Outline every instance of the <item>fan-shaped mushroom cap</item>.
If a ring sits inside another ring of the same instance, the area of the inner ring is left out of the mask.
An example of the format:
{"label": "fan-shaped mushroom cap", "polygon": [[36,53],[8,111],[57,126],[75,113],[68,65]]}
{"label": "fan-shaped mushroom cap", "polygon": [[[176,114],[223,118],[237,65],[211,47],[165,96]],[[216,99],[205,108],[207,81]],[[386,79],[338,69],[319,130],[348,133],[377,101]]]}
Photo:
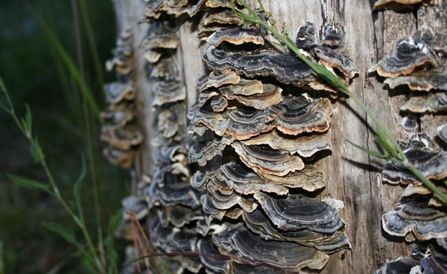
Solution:
{"label": "fan-shaped mushroom cap", "polygon": [[108,106],[106,110],[100,113],[100,117],[103,123],[103,126],[107,127],[111,127],[118,128],[123,127],[134,118],[134,114],[133,105],[126,102],[122,102],[115,105]]}
{"label": "fan-shaped mushroom cap", "polygon": [[289,188],[301,188],[307,191],[311,192],[322,188],[326,186],[326,176],[324,172],[319,168],[315,166],[311,165],[306,165],[302,170],[289,173],[284,176],[278,176],[270,174],[265,173],[259,174],[261,178],[267,181],[274,182]]}
{"label": "fan-shaped mushroom cap", "polygon": [[326,98],[313,99],[310,103],[303,95],[299,97],[285,97],[282,103],[275,105],[270,108],[272,113],[277,113],[276,126],[277,129],[282,132],[289,135],[297,135],[304,132],[324,132],[329,128],[330,118],[332,111],[332,106],[329,100]]}
{"label": "fan-shaped mushroom cap", "polygon": [[299,272],[304,268],[317,269],[322,269],[327,263],[329,256],[322,252],[317,251],[316,249],[300,245],[293,242],[271,241],[266,241],[258,237],[244,227],[235,226],[236,228],[227,232],[213,235],[213,242],[217,245],[220,252],[225,255],[230,255],[235,262],[249,264],[254,266],[259,265],[280,269],[284,271]]}
{"label": "fan-shaped mushroom cap", "polygon": [[176,227],[180,228],[191,222],[193,220],[197,218],[201,218],[201,211],[194,210],[188,207],[183,206],[179,205],[173,205],[175,206],[170,206],[166,207],[165,212],[167,221]]}
{"label": "fan-shaped mushroom cap", "polygon": [[191,11],[191,7],[188,0],[146,0],[147,5],[144,11],[144,15],[149,18],[154,19],[158,19],[161,15],[163,13],[177,17],[181,16],[183,14],[189,15]]}
{"label": "fan-shaped mushroom cap", "polygon": [[135,99],[136,92],[135,89],[134,84],[131,82],[124,83],[120,82],[113,82],[104,85],[104,89],[106,94],[107,102],[111,104],[116,104],[122,101],[122,100],[126,100],[127,101]]}
{"label": "fan-shaped mushroom cap", "polygon": [[313,199],[300,194],[288,195],[288,198],[274,198],[266,194],[260,193],[254,194],[254,196],[270,219],[279,229],[287,231],[293,231],[303,229],[309,229],[309,230],[321,233],[334,233],[344,227],[344,224],[339,215],[337,210],[324,202]]}
{"label": "fan-shaped mushroom cap", "polygon": [[261,94],[265,92],[264,89],[265,87],[270,90],[274,85],[268,84],[263,84],[260,80],[252,79],[241,78],[238,84],[228,85],[219,87],[219,91],[224,95],[225,94],[231,94],[244,96],[248,97],[248,96]]}
{"label": "fan-shaped mushroom cap", "polygon": [[281,54],[263,53],[247,55],[237,54],[230,54],[213,46],[209,46],[204,52],[203,59],[210,70],[219,71],[232,70],[239,74],[242,74],[250,78],[257,76],[273,76],[280,82],[287,84],[292,84],[298,86],[302,86],[310,82],[318,80],[313,70],[294,54]]}
{"label": "fan-shaped mushroom cap", "polygon": [[323,28],[323,38],[321,44],[327,46],[336,47],[344,45],[345,41],[345,33],[343,28],[340,24],[336,23],[327,23]]}
{"label": "fan-shaped mushroom cap", "polygon": [[415,96],[410,98],[410,100],[405,103],[400,109],[404,111],[407,111],[415,113],[434,112],[443,111],[447,110],[447,92],[438,92],[440,93],[435,93],[425,96]]}
{"label": "fan-shaped mushroom cap", "polygon": [[258,173],[265,173],[279,176],[283,176],[291,172],[292,172],[304,169],[304,164],[302,160],[299,156],[290,155],[289,153],[273,149],[271,147],[264,145],[257,145],[251,146],[245,145],[239,142],[235,141],[231,145],[244,163]]}
{"label": "fan-shaped mushroom cap", "polygon": [[276,227],[262,210],[258,208],[251,213],[243,212],[244,221],[247,227],[254,233],[259,235],[263,240],[275,240],[296,242],[302,245],[314,247],[319,250],[331,253],[351,246],[348,240],[344,231],[338,231],[333,234],[322,234],[306,229],[284,231]]}
{"label": "fan-shaped mushroom cap", "polygon": [[216,31],[205,40],[210,44],[218,47],[221,43],[226,42],[236,45],[240,45],[246,43],[252,43],[258,45],[264,45],[264,40],[261,34],[258,29],[248,28],[242,28],[238,27],[236,28],[229,28]]}
{"label": "fan-shaped mushroom cap", "polygon": [[222,142],[220,138],[215,138],[214,140],[201,142],[196,142],[191,146],[189,150],[188,157],[190,163],[195,163],[197,162],[199,166],[206,166],[207,162],[217,156],[222,156],[222,152],[227,145]]}
{"label": "fan-shaped mushroom cap", "polygon": [[[439,180],[447,177],[447,152],[435,152],[414,148],[405,153],[407,157],[421,173],[429,179],[434,179]],[[384,179],[385,180],[391,183],[416,184],[421,184],[420,180],[409,170],[403,165],[398,163],[388,162],[384,167],[383,171]]]}
{"label": "fan-shaped mushroom cap", "polygon": [[314,24],[310,22],[306,22],[306,24],[305,25],[300,27],[297,32],[296,44],[298,48],[306,50],[310,49],[316,46],[315,39],[315,32],[316,30]]}
{"label": "fan-shaped mushroom cap", "polygon": [[154,98],[152,102],[152,106],[158,106],[166,104],[172,102],[183,100],[186,98],[186,91],[184,85],[180,81],[172,80],[167,80],[163,81],[158,81],[154,82],[152,86],[152,90],[154,94]]}
{"label": "fan-shaped mushroom cap", "polygon": [[212,72],[208,74],[206,73],[201,76],[197,81],[196,86],[196,91],[201,92],[212,87],[216,88],[220,87],[224,85],[234,84],[238,84],[240,80],[240,76],[238,76],[234,71],[230,71],[226,70],[228,71],[217,72],[213,71]]}
{"label": "fan-shaped mushroom cap", "polygon": [[219,254],[219,252],[216,247],[213,243],[211,237],[206,237],[198,240],[198,249],[200,257],[201,262],[209,269],[218,273],[227,273],[229,268],[229,264],[230,258],[227,256]]}
{"label": "fan-shaped mushroom cap", "polygon": [[441,210],[429,206],[427,201],[411,201],[409,202],[398,206],[393,210],[383,215],[382,222],[383,229],[390,235],[405,237],[408,241],[413,241],[416,239],[422,241],[447,236],[447,215]]}
{"label": "fan-shaped mushroom cap", "polygon": [[137,126],[128,124],[122,128],[113,128],[103,127],[102,132],[100,137],[102,141],[108,142],[111,146],[119,150],[127,150],[132,149],[130,148],[139,144],[143,141],[143,136],[138,127]]}
{"label": "fan-shaped mushroom cap", "polygon": [[437,61],[427,47],[416,44],[413,38],[407,37],[402,39],[397,43],[394,55],[385,58],[379,61],[376,65],[369,69],[369,72],[376,71],[379,75],[384,77],[395,78],[401,75],[407,75],[412,74],[415,69],[419,67],[423,67],[429,65],[437,66]]}
{"label": "fan-shaped mushroom cap", "polygon": [[329,68],[333,68],[338,69],[346,78],[345,82],[356,77],[359,73],[355,67],[352,58],[347,55],[334,50],[328,47],[316,47],[314,50],[316,56],[318,56],[320,63],[324,65]]}
{"label": "fan-shaped mushroom cap", "polygon": [[442,90],[447,91],[447,71],[442,71],[430,70],[428,71],[423,70],[415,72],[409,76],[404,76],[398,77],[393,79],[389,78],[384,81],[385,84],[388,84],[390,88],[394,89],[395,87],[405,85],[412,90],[425,91],[429,91],[433,89],[438,90]]}
{"label": "fan-shaped mushroom cap", "polygon": [[230,162],[221,166],[215,175],[215,178],[225,183],[228,188],[233,190],[238,193],[245,195],[257,193],[261,191],[271,193],[275,193],[279,195],[283,195],[288,193],[288,189],[275,182],[266,181],[261,178],[249,168],[234,162]]}
{"label": "fan-shaped mushroom cap", "polygon": [[375,274],[401,273],[411,273],[412,268],[417,267],[420,263],[421,257],[422,259],[422,254],[418,253],[413,253],[412,256],[404,257],[400,257],[394,260],[386,262],[380,269],[375,272]]}
{"label": "fan-shaped mushroom cap", "polygon": [[103,150],[103,155],[114,165],[118,165],[122,167],[123,168],[130,168],[133,162],[135,151],[133,150],[127,150],[125,151],[116,149],[112,147],[105,147]]}
{"label": "fan-shaped mushroom cap", "polygon": [[310,157],[317,152],[322,150],[326,150],[331,148],[331,142],[330,135],[325,133],[321,134],[304,135],[300,135],[292,137],[282,134],[275,130],[273,131],[255,136],[247,140],[241,141],[244,145],[259,145],[264,144],[270,146],[271,148],[283,151],[287,151],[291,154],[299,153],[298,154],[303,157]]}
{"label": "fan-shaped mushroom cap", "polygon": [[[219,88],[219,90],[224,97],[229,100],[236,100],[244,105],[258,109],[263,109],[274,105],[280,103],[283,99],[282,93],[282,89],[272,84],[262,84],[261,92],[254,95],[249,96],[241,95],[236,95],[235,91],[233,90],[234,86],[227,86]],[[242,85],[238,85],[239,87]],[[239,92],[239,90],[236,91]]]}
{"label": "fan-shaped mushroom cap", "polygon": [[408,8],[408,6],[416,5],[421,3],[425,5],[437,5],[441,2],[438,0],[378,0],[374,5],[373,9],[377,10],[382,9],[390,8],[391,9],[399,9]]}

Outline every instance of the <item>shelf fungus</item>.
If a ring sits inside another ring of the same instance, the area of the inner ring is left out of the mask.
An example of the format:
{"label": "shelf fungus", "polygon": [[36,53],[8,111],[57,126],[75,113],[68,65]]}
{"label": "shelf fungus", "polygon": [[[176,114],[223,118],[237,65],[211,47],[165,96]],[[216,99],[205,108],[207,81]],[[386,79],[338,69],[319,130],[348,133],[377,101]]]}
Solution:
{"label": "shelf fungus", "polygon": [[119,82],[114,82],[106,84],[105,83],[104,89],[106,94],[107,102],[110,104],[116,104],[124,100],[129,101],[134,100],[136,95],[136,93],[135,88],[132,82],[123,83]]}
{"label": "shelf fungus", "polygon": [[174,15],[176,18],[184,14],[189,15],[191,11],[192,6],[190,5],[188,0],[147,0],[147,5],[144,11],[144,15],[148,18],[153,19],[159,19],[162,14],[165,13],[169,15]]}
{"label": "shelf fungus", "polygon": [[242,108],[230,109],[223,113],[215,113],[215,112],[196,109],[195,113],[193,113],[191,123],[197,126],[202,124],[214,131],[217,135],[221,136],[227,134],[238,140],[245,140],[263,133],[270,131],[275,128],[286,134],[295,136],[307,132],[325,132],[329,127],[330,119],[332,112],[332,107],[330,101],[325,98],[321,98],[315,99],[310,102],[303,96],[297,97],[288,96],[280,103],[261,110],[252,110]]}
{"label": "shelf fungus", "polygon": [[102,141],[108,143],[108,147],[103,149],[103,154],[112,164],[119,165],[124,168],[128,168],[133,164],[134,151],[139,144],[143,141],[143,136],[139,129],[135,124],[134,106],[133,102],[136,96],[137,91],[133,82],[129,80],[129,74],[132,68],[131,63],[131,59],[132,51],[131,47],[132,39],[132,34],[130,29],[122,32],[117,40],[117,47],[112,51],[114,57],[106,62],[106,66],[108,70],[115,70],[117,75],[118,81],[110,83],[104,85],[104,89],[109,106],[105,111],[101,113],[101,118],[103,123],[100,137]]}
{"label": "shelf fungus", "polygon": [[290,195],[286,198],[281,198],[277,199],[266,194],[258,193],[254,195],[254,196],[270,219],[280,230],[293,231],[302,229],[306,229],[321,233],[332,234],[344,228],[344,223],[339,216],[338,211],[327,203],[310,198],[300,194],[294,195]]}
{"label": "shelf fungus", "polygon": [[391,235],[404,237],[408,241],[412,241],[416,240],[421,241],[425,241],[430,239],[443,238],[447,237],[447,216],[445,212],[435,207],[429,206],[428,201],[410,201],[410,202],[397,206],[395,209],[383,215],[382,222],[383,227],[386,232]]}
{"label": "shelf fungus", "polygon": [[[415,32],[411,37],[405,37],[397,42],[394,55],[386,57],[373,66],[369,71],[377,71],[377,74],[386,78],[383,82],[393,89],[399,87],[403,87],[410,91],[415,91],[417,92],[410,92],[410,98],[400,109],[407,112],[414,113],[438,112],[447,110],[447,100],[446,96],[447,88],[446,72],[445,68],[447,63],[446,52],[446,47],[444,39],[438,35],[434,35],[429,29],[425,28]],[[430,92],[428,95],[416,91],[421,91]]]}
{"label": "shelf fungus", "polygon": [[211,70],[220,72],[227,70],[232,70],[239,74],[242,74],[246,77],[251,78],[257,76],[273,76],[280,82],[286,84],[290,84],[298,86],[303,86],[307,83],[317,81],[317,77],[311,68],[302,61],[295,54],[274,54],[266,52],[257,54],[245,55],[237,53],[235,54],[230,54],[221,49],[210,45],[205,51],[203,57],[204,61]]}
{"label": "shelf fungus", "polygon": [[289,153],[273,149],[265,145],[258,145],[248,146],[236,141],[231,144],[235,151],[239,156],[242,162],[249,166],[258,174],[270,174],[278,176],[284,176],[288,173],[304,169],[304,163],[299,156],[290,155]]}
{"label": "shelf fungus", "polygon": [[264,39],[259,31],[259,30],[251,28],[247,29],[239,28],[232,28],[224,29],[216,31],[211,35],[207,38],[206,42],[217,47],[222,43],[225,42],[236,45],[241,45],[247,43],[252,43],[258,45],[264,45]]}
{"label": "shelf fungus", "polygon": [[[429,145],[432,145],[430,139],[428,144],[429,146],[421,141],[413,140],[403,149],[405,154],[411,163],[429,179],[441,180],[447,177],[447,152],[443,151],[439,152],[434,151]],[[384,167],[382,172],[384,176],[384,180],[391,183],[415,184],[418,185],[422,184],[418,178],[408,169],[399,163],[394,163],[390,161]]]}
{"label": "shelf fungus", "polygon": [[100,136],[101,140],[106,142],[113,147],[120,150],[129,150],[133,147],[139,145],[143,141],[143,137],[141,133],[137,127],[133,125],[126,125],[125,127],[114,129],[116,128],[110,128],[104,127]]}
{"label": "shelf fungus", "polygon": [[151,63],[155,63],[159,61],[164,51],[171,49],[176,49],[180,42],[179,38],[175,34],[174,30],[163,25],[151,32],[150,32],[149,36],[144,39],[141,45],[145,52],[144,56],[147,61]]}
{"label": "shelf fungus", "polygon": [[278,240],[295,242],[302,245],[314,247],[318,250],[332,253],[345,248],[350,247],[349,241],[343,231],[338,231],[332,234],[319,233],[308,229],[290,230],[283,230],[274,225],[267,215],[260,209],[257,209],[250,213],[244,211],[243,216],[244,220],[249,230],[258,235],[265,240]]}
{"label": "shelf fungus", "polygon": [[423,113],[428,112],[435,113],[439,111],[447,111],[447,92],[439,92],[437,93],[433,93],[429,95],[423,96],[415,96],[410,98],[401,108],[401,110],[416,113]]}
{"label": "shelf fungus", "polygon": [[394,55],[385,58],[379,61],[380,62],[368,70],[371,72],[376,71],[381,77],[395,78],[402,75],[411,75],[415,70],[427,67],[439,65],[437,59],[429,49],[427,46],[416,43],[412,37],[406,37],[397,42]]}
{"label": "shelf fungus", "polygon": [[329,257],[328,255],[313,248],[300,245],[294,242],[272,241],[266,241],[258,237],[247,229],[238,225],[213,236],[213,242],[218,248],[221,254],[229,256],[236,262],[256,266],[262,265],[274,269],[293,272],[300,272],[305,268],[320,270],[326,265]]}
{"label": "shelf fungus", "polygon": [[377,10],[386,9],[394,9],[398,10],[401,9],[412,8],[416,5],[418,4],[429,5],[438,5],[440,4],[440,0],[379,0],[375,2],[373,9]]}
{"label": "shelf fungus", "polygon": [[[325,187],[328,181],[323,171],[318,167],[316,153],[331,148],[329,130],[333,108],[331,102],[321,90],[330,91],[329,97],[336,94],[300,59],[290,53],[280,53],[265,41],[261,30],[241,23],[230,16],[222,18],[226,11],[209,9],[199,25],[199,38],[209,43],[202,56],[206,69],[196,82],[197,100],[188,112],[189,132],[192,136],[188,157],[193,166],[194,174],[190,181],[193,188],[202,194],[200,199],[205,218],[196,229],[203,235],[212,235],[213,242],[199,242],[205,248],[228,258],[228,263],[218,262],[201,257],[205,268],[228,273],[243,268],[246,263],[269,274],[278,271],[299,272],[305,269],[322,269],[328,260],[328,254],[350,247],[344,228],[344,224],[335,208],[325,202],[299,193],[313,192]],[[308,51],[310,58],[327,66],[348,85],[356,71],[350,58],[343,53],[344,33],[342,27],[336,24],[328,24],[325,28],[323,41],[316,43],[314,39],[315,27],[309,23],[299,31],[300,48]],[[285,257],[284,246],[300,253],[304,256]],[[268,248],[273,255],[267,259],[264,248]]]}
{"label": "shelf fungus", "polygon": [[118,75],[128,75],[132,69],[131,62],[132,48],[131,50],[132,37],[132,33],[130,29],[129,29],[122,32],[116,42],[117,47],[112,50],[113,58],[106,61],[106,69],[109,71],[115,70]]}

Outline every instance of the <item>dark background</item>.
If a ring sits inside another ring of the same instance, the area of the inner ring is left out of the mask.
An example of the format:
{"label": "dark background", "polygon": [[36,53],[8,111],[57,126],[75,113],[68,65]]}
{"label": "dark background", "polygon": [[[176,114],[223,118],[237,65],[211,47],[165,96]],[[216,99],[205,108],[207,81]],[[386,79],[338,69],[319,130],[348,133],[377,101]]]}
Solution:
{"label": "dark background", "polygon": [[[111,50],[115,45],[115,17],[111,0],[84,0],[88,10],[81,9],[80,0],[40,0],[32,1],[0,0],[0,74],[8,90],[19,117],[23,117],[26,102],[32,110],[34,132],[43,148],[50,168],[67,201],[72,200],[72,187],[80,172],[82,155],[87,155],[87,141],[92,144],[99,191],[101,215],[101,226],[105,228],[109,218],[120,206],[120,201],[125,194],[125,173],[105,160],[101,152],[103,144],[99,141],[99,120],[86,108],[75,81],[50,40],[38,18],[40,16],[45,21],[82,72],[101,110],[105,108],[104,98],[100,80],[95,70],[92,55],[87,41],[86,24],[82,17],[82,12],[88,15],[102,69],[106,60],[111,57]],[[11,182],[5,175],[9,173],[31,178],[46,183],[47,179],[40,165],[35,163],[29,152],[29,144],[7,113],[0,109],[0,241],[3,246],[3,252],[0,257],[0,261],[4,266],[5,273],[84,273],[78,260],[73,254],[76,250],[61,237],[49,231],[42,226],[43,222],[57,222],[74,230],[82,243],[82,236],[74,223],[55,199],[42,191],[26,189]],[[83,203],[85,215],[92,234],[96,232],[96,224],[93,212],[92,193],[90,174],[87,174],[83,187]],[[104,71],[105,82],[114,81],[114,74]],[[92,133],[90,138],[86,131],[87,120]],[[2,92],[0,99],[4,104],[5,98]]]}

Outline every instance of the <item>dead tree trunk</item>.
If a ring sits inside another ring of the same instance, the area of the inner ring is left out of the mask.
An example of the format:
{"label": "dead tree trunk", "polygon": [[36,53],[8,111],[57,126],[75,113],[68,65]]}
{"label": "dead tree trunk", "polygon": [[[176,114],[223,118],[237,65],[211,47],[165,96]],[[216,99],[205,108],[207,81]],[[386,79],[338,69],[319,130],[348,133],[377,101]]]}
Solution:
{"label": "dead tree trunk", "polygon": [[[346,225],[346,234],[351,244],[351,249],[345,249],[332,254],[322,273],[371,273],[380,267],[387,260],[410,254],[411,248],[402,238],[388,236],[382,229],[381,220],[382,214],[394,208],[401,196],[404,187],[383,184],[381,170],[384,163],[361,152],[346,142],[346,139],[373,150],[378,148],[374,141],[374,132],[375,126],[354,102],[342,96],[335,101],[330,130],[332,149],[330,155],[318,161],[318,165],[327,175],[327,185],[318,197],[332,197],[344,202],[344,208],[339,212]],[[372,11],[373,1],[361,0],[327,0],[323,1],[303,0],[284,0],[280,1],[264,0],[263,5],[272,15],[278,26],[284,25],[293,39],[298,28],[308,22],[313,22],[317,30],[317,37],[321,37],[321,27],[331,22],[342,24],[346,33],[345,52],[354,62],[360,74],[351,83],[350,88],[379,118],[392,132],[395,137],[407,140],[413,132],[407,132],[401,127],[403,113],[398,109],[406,100],[406,95],[401,90],[395,91],[386,88],[381,78],[367,72],[370,67],[386,56],[392,54],[397,40],[412,35],[415,31],[424,27],[430,27],[434,32],[445,33],[447,28],[447,17],[445,11],[447,7],[445,0],[438,6],[416,6],[412,9],[398,12],[392,10]],[[134,168],[138,179],[145,174],[151,174],[154,170],[153,158],[156,151],[153,146],[159,112],[154,111],[152,94],[142,43],[149,33],[149,25],[144,23],[138,24],[142,17],[147,2],[114,0],[118,24],[118,33],[126,29],[131,29],[133,34],[132,79],[136,84],[137,94],[136,103],[138,123],[144,134],[145,140],[136,152]],[[196,83],[203,71],[202,54],[205,46],[197,37],[198,18],[186,19],[182,15],[178,21],[179,28],[177,35],[181,40],[174,57],[186,90],[186,103],[189,108],[197,99]],[[420,116],[418,130],[435,139],[435,127],[446,121],[445,116],[425,114]],[[186,120],[186,107],[180,119]]]}

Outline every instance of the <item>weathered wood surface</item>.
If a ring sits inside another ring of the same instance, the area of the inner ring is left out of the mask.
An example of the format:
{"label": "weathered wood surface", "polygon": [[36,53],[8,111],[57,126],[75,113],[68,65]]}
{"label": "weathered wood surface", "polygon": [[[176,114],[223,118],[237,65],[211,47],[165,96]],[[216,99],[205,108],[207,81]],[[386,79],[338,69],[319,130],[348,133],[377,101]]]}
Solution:
{"label": "weathered wood surface", "polygon": [[[346,223],[347,234],[352,244],[352,249],[339,252],[332,256],[323,273],[372,273],[387,260],[409,254],[411,247],[400,239],[387,236],[381,228],[381,217],[383,213],[392,209],[399,201],[403,188],[382,183],[380,170],[383,163],[359,151],[344,141],[347,139],[371,149],[377,149],[374,140],[374,126],[362,111],[350,100],[341,99],[336,102],[331,127],[331,132],[333,149],[331,155],[318,162],[328,175],[329,183],[320,196],[330,196],[343,201],[346,207],[340,211]],[[406,99],[404,94],[394,94],[385,88],[375,75],[368,75],[367,70],[381,58],[392,53],[397,40],[412,33],[419,28],[429,26],[435,31],[445,31],[447,27],[446,0],[438,7],[420,7],[416,12],[372,11],[373,1],[359,0],[324,0],[320,1],[308,0],[263,0],[265,8],[271,12],[278,25],[284,24],[290,35],[294,38],[296,30],[307,21],[314,23],[318,30],[327,22],[339,22],[344,26],[346,34],[346,51],[355,62],[360,74],[352,83],[351,88],[397,137],[406,139],[409,135],[402,129],[399,108]],[[136,164],[137,178],[151,169],[151,129],[154,124],[154,114],[151,109],[148,84],[140,45],[147,32],[147,25],[137,23],[143,16],[144,2],[137,0],[133,1],[115,0],[119,29],[132,28],[134,37],[134,78],[139,89],[138,97],[139,121],[145,133],[146,140],[138,154]],[[186,82],[188,96],[187,101],[190,106],[196,99],[195,81],[202,72],[201,45],[194,33],[195,20],[190,20],[180,27],[181,48],[178,52],[178,60],[183,68],[181,72]],[[445,118],[426,115],[420,119],[422,131],[434,137],[435,129]]]}

